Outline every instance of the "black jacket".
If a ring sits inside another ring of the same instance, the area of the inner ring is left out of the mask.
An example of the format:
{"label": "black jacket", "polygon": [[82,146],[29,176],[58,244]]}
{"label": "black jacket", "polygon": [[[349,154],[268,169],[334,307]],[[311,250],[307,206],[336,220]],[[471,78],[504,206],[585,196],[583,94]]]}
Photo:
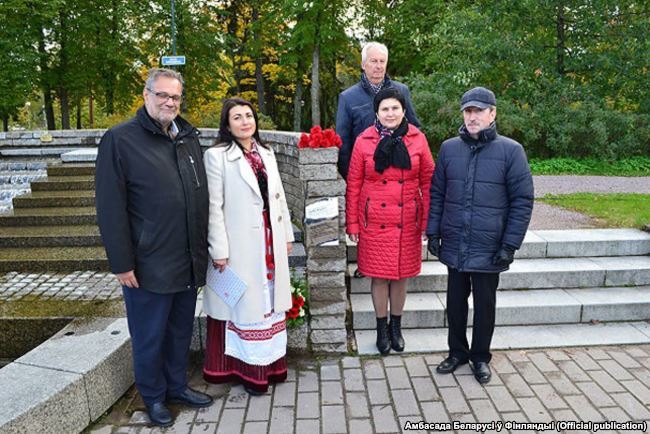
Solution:
{"label": "black jacket", "polygon": [[430,193],[431,198],[428,223],[426,232],[429,237],[440,237],[442,241],[439,258],[442,263],[461,272],[498,272],[507,270],[508,266],[492,265],[492,258],[503,243],[518,250],[523,240],[531,217],[534,199],[533,181],[523,147],[515,141],[497,134],[495,123],[480,133],[478,140],[474,140],[467,132],[464,126],[460,128],[460,137],[449,139],[442,144],[436,165]]}
{"label": "black jacket", "polygon": [[208,195],[207,183],[199,141],[199,131],[180,117],[174,119],[179,131],[174,141],[162,131],[142,107],[132,119],[112,128],[105,133],[100,142],[96,170],[96,203],[98,223],[112,272],[121,273],[134,270],[141,288],[160,293],[171,293],[186,290],[193,284],[197,286],[204,285],[208,259],[207,245]]}

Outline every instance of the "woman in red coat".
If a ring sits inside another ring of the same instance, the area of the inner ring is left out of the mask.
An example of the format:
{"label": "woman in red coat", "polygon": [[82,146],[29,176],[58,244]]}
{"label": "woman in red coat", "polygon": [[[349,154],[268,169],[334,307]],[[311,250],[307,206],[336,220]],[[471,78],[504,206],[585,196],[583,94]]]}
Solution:
{"label": "woman in red coat", "polygon": [[[352,240],[358,243],[358,272],[371,278],[371,292],[377,320],[377,347],[381,354],[387,354],[391,347],[396,351],[404,351],[404,342],[401,332],[401,318],[406,296],[406,279],[418,275],[421,268],[421,255],[429,205],[429,190],[434,167],[433,159],[424,134],[408,122],[405,116],[405,97],[395,88],[387,88],[379,91],[374,99],[375,123],[359,135],[354,146],[347,181],[346,208],[347,232]],[[389,300],[391,317],[389,325],[387,320]]]}

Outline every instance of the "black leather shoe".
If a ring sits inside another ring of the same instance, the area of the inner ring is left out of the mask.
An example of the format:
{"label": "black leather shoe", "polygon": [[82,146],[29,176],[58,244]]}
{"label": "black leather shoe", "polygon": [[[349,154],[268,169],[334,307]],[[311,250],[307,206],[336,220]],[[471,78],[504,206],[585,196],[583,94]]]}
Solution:
{"label": "black leather shoe", "polygon": [[167,427],[171,426],[173,422],[173,418],[171,413],[164,403],[160,402],[157,402],[146,406],[150,421],[154,425],[162,427]]}
{"label": "black leather shoe", "polygon": [[404,350],[405,343],[401,331],[401,315],[397,316],[391,314],[390,318],[389,329],[390,340],[391,342],[391,347],[394,351],[401,352]]}
{"label": "black leather shoe", "polygon": [[385,355],[389,353],[390,349],[390,341],[389,337],[388,328],[387,318],[386,317],[382,318],[376,318],[377,324],[377,334],[376,345],[381,355]]}
{"label": "black leather shoe", "polygon": [[172,396],[168,396],[168,403],[185,405],[190,407],[201,408],[210,406],[213,402],[213,398],[206,394],[194,390],[188,387],[180,395]]}
{"label": "black leather shoe", "polygon": [[453,356],[449,356],[444,360],[437,366],[436,371],[441,374],[448,374],[453,372],[460,366],[469,362],[466,360],[461,360]]}
{"label": "black leather shoe", "polygon": [[245,391],[250,395],[253,396],[260,396],[265,394],[265,393],[247,386],[244,386]]}
{"label": "black leather shoe", "polygon": [[491,379],[491,371],[487,362],[476,362],[472,364],[472,370],[476,379],[479,383],[484,384],[488,383]]}

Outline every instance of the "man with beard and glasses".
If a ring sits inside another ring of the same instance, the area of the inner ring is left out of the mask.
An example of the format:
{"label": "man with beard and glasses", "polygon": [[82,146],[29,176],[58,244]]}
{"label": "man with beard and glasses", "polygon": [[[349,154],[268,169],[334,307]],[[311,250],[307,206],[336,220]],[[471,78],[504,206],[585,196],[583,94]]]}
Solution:
{"label": "man with beard and glasses", "polygon": [[184,86],[179,72],[167,69],[151,69],[143,91],[144,103],[133,118],[108,130],[100,141],[96,172],[96,197],[97,219],[111,269],[122,286],[132,344],[135,384],[143,400],[152,423],[159,426],[170,426],[174,420],[165,403],[174,403],[197,407],[206,407],[212,404],[212,397],[188,388],[187,369],[198,287],[204,285],[208,262],[207,238],[208,216],[208,188],[198,136],[200,132],[178,115]]}
{"label": "man with beard and glasses", "polygon": [[408,122],[419,128],[420,124],[414,111],[409,90],[407,86],[399,82],[391,80],[386,73],[388,60],[388,50],[385,45],[375,42],[369,42],[362,49],[361,65],[363,72],[359,82],[340,93],[336,118],[336,132],[341,137],[342,141],[338,159],[338,171],[345,180],[347,176],[352,152],[356,138],[366,129],[375,123],[375,113],[373,105],[374,96],[383,88],[396,88],[404,97],[406,102],[405,115]]}
{"label": "man with beard and glasses", "polygon": [[[483,87],[476,87],[466,92],[460,101],[464,122],[459,131],[459,136],[445,141],[441,146],[430,191],[430,207],[426,233],[428,237],[428,251],[448,267],[447,299],[448,337],[449,355],[437,368],[438,373],[447,374],[469,361],[476,380],[483,385],[492,379],[489,364],[491,359],[490,346],[495,324],[496,293],[500,273],[507,270],[513,261],[515,251],[521,246],[531,218],[534,196],[532,177],[523,146],[515,141],[496,133],[496,99],[493,92]],[[468,313],[468,298],[473,293],[473,323],[471,349],[466,336]]]}

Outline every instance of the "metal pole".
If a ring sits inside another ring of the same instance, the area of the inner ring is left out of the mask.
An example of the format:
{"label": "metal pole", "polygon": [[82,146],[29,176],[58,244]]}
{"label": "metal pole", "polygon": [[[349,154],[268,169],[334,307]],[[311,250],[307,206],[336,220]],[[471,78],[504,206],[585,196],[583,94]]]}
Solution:
{"label": "metal pole", "polygon": [[172,44],[172,53],[175,57],[176,53],[176,38],[175,17],[175,4],[174,0],[171,0],[171,22]]}

